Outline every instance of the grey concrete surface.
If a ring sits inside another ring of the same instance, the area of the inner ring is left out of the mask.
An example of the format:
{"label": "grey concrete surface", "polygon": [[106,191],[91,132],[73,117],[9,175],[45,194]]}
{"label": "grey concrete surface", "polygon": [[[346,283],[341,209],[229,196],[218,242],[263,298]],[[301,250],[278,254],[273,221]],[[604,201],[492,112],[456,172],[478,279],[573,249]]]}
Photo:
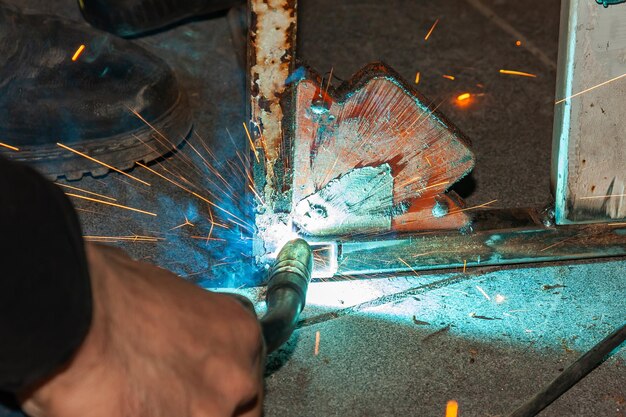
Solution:
{"label": "grey concrete surface", "polygon": [[[311,285],[304,323],[285,348],[269,359],[265,416],[442,416],[446,400],[459,400],[461,417],[505,415],[626,318],[625,291],[626,260],[587,263],[468,272],[466,282],[429,292],[427,285],[450,275],[427,275]],[[323,73],[331,69],[344,80],[369,61],[383,59],[411,81],[421,72],[420,91],[441,105],[440,109],[472,139],[478,162],[472,181],[464,182],[462,191],[470,205],[496,199],[501,207],[540,205],[549,202],[549,172],[555,71],[524,46],[516,47],[515,30],[553,62],[556,58],[559,1],[481,0],[481,4],[499,16],[498,24],[476,8],[476,1],[346,0],[300,0],[299,57]],[[230,161],[237,163],[236,151],[243,149],[244,89],[224,15],[191,23],[137,41],[169,62],[188,91],[195,114],[195,133],[181,151],[155,167],[180,174],[206,191],[216,193],[228,207],[245,213],[244,183]],[[157,243],[133,242],[117,243],[135,257],[159,264],[206,286],[236,286],[253,283],[243,265],[248,253],[247,240],[237,236],[241,229],[213,227],[219,240],[200,240],[212,230],[210,216],[219,224],[225,217],[163,180],[137,168],[131,173],[153,184],[148,190],[115,173],[102,178],[86,178],[71,185],[114,196],[123,204],[155,211],[157,219],[98,205],[76,202],[86,235],[128,236],[147,235],[163,238]],[[626,378],[623,352],[606,362],[541,416],[625,416]],[[195,158],[189,144],[203,150],[203,144],[220,155],[215,164],[237,191],[223,194],[209,183],[216,178]],[[81,19],[72,0],[5,0],[20,7]],[[453,98],[464,91],[479,95],[466,107],[458,107]],[[536,78],[501,76],[499,68],[536,73]],[[427,42],[423,38],[436,19],[441,19]],[[320,331],[319,355],[314,355],[315,332]],[[258,289],[243,292],[258,299]],[[443,73],[456,76],[454,82],[441,77]],[[194,226],[179,227],[187,218]]]}
{"label": "grey concrete surface", "polygon": [[[489,272],[471,271],[464,282],[441,289],[428,290],[428,284],[448,278],[453,274],[337,283],[318,283],[311,288],[303,325],[285,349],[270,359],[270,365],[277,370],[267,378],[267,416],[443,416],[446,402],[454,398],[460,405],[460,416],[505,416],[555,377],[583,352],[624,322],[626,315],[625,289],[626,260],[616,262],[536,267]],[[624,361],[626,355],[623,351],[600,367],[540,415],[545,416],[620,416],[625,415],[626,371]],[[315,332],[320,332],[319,354],[315,355]],[[336,315],[323,314],[332,310]]]}

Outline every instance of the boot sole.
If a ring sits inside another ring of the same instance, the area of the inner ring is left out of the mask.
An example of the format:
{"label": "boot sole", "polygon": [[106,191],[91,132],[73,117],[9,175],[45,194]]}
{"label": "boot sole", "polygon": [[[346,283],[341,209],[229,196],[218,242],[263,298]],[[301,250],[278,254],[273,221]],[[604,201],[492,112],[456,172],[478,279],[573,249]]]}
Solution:
{"label": "boot sole", "polygon": [[[113,136],[93,139],[66,145],[73,149],[120,170],[130,170],[138,162],[148,163],[175,150],[188,136],[192,127],[192,119],[186,95],[181,91],[178,98],[172,107],[164,114],[156,120],[147,125],[136,130]],[[85,175],[90,174],[95,177],[105,176],[112,169],[62,148],[56,144],[50,145],[26,147],[20,148],[19,152],[5,153],[10,159],[25,163],[36,169],[45,176],[52,180],[63,177],[69,180],[79,180]],[[58,142],[63,143],[62,137]]]}

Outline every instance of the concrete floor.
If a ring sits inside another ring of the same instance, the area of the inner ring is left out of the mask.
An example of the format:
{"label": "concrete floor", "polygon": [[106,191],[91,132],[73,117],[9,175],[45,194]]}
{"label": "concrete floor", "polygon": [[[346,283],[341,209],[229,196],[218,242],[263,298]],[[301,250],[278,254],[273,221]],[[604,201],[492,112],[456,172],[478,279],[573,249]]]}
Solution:
{"label": "concrete floor", "polygon": [[[626,308],[626,259],[559,265],[532,266],[514,269],[469,271],[466,280],[433,291],[427,285],[459,273],[312,284],[302,326],[283,350],[269,358],[265,416],[442,416],[447,399],[457,399],[461,416],[503,416],[624,320]],[[299,57],[322,72],[330,70],[343,79],[370,61],[384,60],[411,81],[421,73],[420,91],[441,105],[440,110],[472,139],[478,162],[473,175],[458,188],[470,205],[497,199],[501,207],[544,205],[550,201],[549,182],[552,118],[559,10],[558,1],[450,0],[437,2],[353,0],[300,0]],[[132,174],[152,183],[151,189],[142,188],[113,173],[103,178],[88,177],[71,185],[114,196],[123,204],[158,212],[158,219],[77,201],[86,235],[128,236],[149,235],[165,239],[155,243],[119,243],[135,257],[159,264],[207,287],[237,287],[258,282],[248,267],[249,242],[238,230],[215,227],[210,242],[203,239],[221,217],[192,197],[146,171],[135,169]],[[201,150],[204,143],[220,157],[215,163],[238,191],[226,196],[209,183],[213,174],[186,169],[180,155],[187,155],[199,167],[187,145],[157,168],[184,172],[189,180],[221,196],[224,205],[249,221],[249,201],[239,174],[227,161],[236,161],[236,151],[244,148],[244,104],[243,74],[237,63],[224,15],[209,20],[194,22],[137,41],[163,58],[172,66],[190,96],[195,115],[195,130],[188,143]],[[626,376],[623,351],[609,360],[541,415],[546,416],[626,416]],[[81,19],[72,0],[7,0],[21,7]],[[453,100],[462,91],[479,94],[469,106],[461,108]],[[499,68],[536,73],[536,78],[499,75]],[[423,38],[437,18],[439,23],[427,42]],[[314,354],[315,333],[320,332],[319,355]],[[258,289],[247,289],[243,293],[258,299]],[[194,225],[177,228],[187,219]],[[444,74],[456,76],[454,81],[443,78]]]}

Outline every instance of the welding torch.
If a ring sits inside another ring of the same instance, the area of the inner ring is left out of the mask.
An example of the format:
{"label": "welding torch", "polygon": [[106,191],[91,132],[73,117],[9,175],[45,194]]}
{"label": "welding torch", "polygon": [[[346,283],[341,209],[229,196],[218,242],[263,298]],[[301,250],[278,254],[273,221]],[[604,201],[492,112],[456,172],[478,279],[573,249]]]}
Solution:
{"label": "welding torch", "polygon": [[304,239],[296,239],[288,242],[280,251],[273,266],[270,271],[267,283],[266,301],[267,311],[260,321],[263,337],[265,341],[267,352],[269,353],[275,350],[288,340],[295,329],[300,314],[305,305],[306,293],[311,277],[313,265],[313,258],[312,249]]}

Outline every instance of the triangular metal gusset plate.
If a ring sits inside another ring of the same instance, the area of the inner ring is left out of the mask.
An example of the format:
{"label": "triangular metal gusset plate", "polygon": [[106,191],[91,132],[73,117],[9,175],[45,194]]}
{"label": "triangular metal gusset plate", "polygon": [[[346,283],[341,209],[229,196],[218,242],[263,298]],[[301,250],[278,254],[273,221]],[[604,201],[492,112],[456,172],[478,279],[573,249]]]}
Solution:
{"label": "triangular metal gusset plate", "polygon": [[304,67],[299,67],[290,78],[293,94],[287,118],[293,159],[289,165],[292,172],[291,202],[293,222],[302,234],[313,236],[339,236],[397,231],[410,232],[427,230],[458,229],[468,226],[470,220],[459,197],[453,192],[446,192],[452,185],[471,171],[475,161],[467,139],[442,115],[435,110],[430,102],[405,83],[397,73],[381,62],[367,66],[335,90],[316,73]]}

